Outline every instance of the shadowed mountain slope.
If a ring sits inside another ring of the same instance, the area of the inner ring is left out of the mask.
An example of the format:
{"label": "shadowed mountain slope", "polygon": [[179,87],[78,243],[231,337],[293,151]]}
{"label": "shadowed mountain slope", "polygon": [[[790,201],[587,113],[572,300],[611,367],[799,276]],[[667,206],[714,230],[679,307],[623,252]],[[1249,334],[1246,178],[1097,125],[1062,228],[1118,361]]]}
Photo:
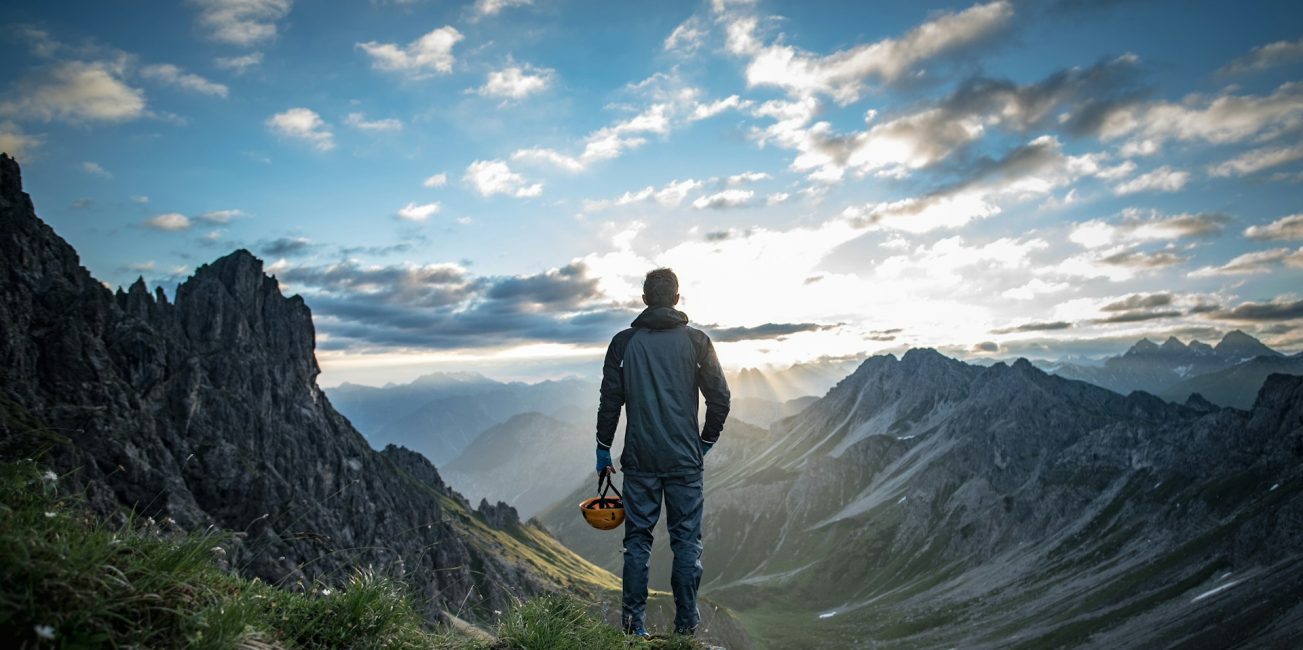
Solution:
{"label": "shadowed mountain slope", "polygon": [[568,588],[594,591],[619,586],[612,576],[567,551],[537,526],[521,523],[507,505],[473,507],[445,484],[432,464],[420,455],[394,446],[375,452],[318,388],[312,315],[300,296],[285,297],[254,255],[241,249],[203,266],[177,288],[173,304],[161,290],[148,291],[142,280],[114,294],[81,267],[76,251],[36,216],[30,198],[22,191],[18,164],[0,155],[0,430],[0,454],[8,458],[44,454],[78,487],[86,491],[94,508],[109,515],[127,508],[188,531],[213,526],[238,532],[241,540],[230,561],[245,574],[283,585],[339,576],[355,567],[373,566],[402,577],[418,590],[433,617],[446,610],[485,620],[515,597]]}
{"label": "shadowed mountain slope", "polygon": [[[736,611],[762,645],[770,647],[1054,647],[1289,646],[1303,640],[1303,396],[1303,377],[1270,375],[1249,412],[1172,404],[1142,392],[1124,396],[1090,384],[1045,374],[1024,360],[982,368],[950,359],[932,350],[915,349],[901,357],[874,356],[801,413],[776,423],[765,437],[738,444],[739,458],[707,468],[705,592]],[[619,558],[593,549],[583,535],[560,525],[561,513],[544,519],[562,540],[603,566],[615,568]]]}

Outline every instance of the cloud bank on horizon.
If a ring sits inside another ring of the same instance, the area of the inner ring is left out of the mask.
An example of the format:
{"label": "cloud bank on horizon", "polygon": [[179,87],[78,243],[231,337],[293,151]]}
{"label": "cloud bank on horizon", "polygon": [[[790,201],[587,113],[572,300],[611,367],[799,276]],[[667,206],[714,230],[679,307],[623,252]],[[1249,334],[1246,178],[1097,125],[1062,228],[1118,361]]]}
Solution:
{"label": "cloud bank on horizon", "polygon": [[77,247],[92,273],[121,286],[140,276],[169,289],[199,264],[241,246],[265,258],[287,293],[301,293],[315,312],[325,382],[399,380],[435,367],[530,367],[518,376],[544,376],[583,367],[638,312],[641,275],[655,266],[672,266],[682,278],[683,310],[714,334],[728,366],[764,365],[930,345],[967,358],[1106,353],[1142,335],[1210,339],[1237,327],[1290,351],[1303,346],[1303,7],[1266,1],[1252,10],[1181,3],[1011,2],[813,4],[734,0],[617,6],[521,0],[477,0],[456,6],[420,1],[312,5],[285,0],[194,0],[115,13],[89,1],[79,8],[7,7],[0,11],[7,65],[0,72],[0,148],[22,159],[39,213]]}

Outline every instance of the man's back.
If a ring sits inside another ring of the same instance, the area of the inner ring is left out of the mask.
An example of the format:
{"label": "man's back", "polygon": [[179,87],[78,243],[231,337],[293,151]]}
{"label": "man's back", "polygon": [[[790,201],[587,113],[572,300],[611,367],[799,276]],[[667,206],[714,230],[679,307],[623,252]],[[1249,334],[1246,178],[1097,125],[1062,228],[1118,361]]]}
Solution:
{"label": "man's back", "polygon": [[[687,325],[687,316],[671,307],[654,307],[646,310],[633,322],[633,326],[617,335],[612,341],[619,363],[620,380],[628,420],[621,469],[631,475],[678,476],[702,471],[701,442],[713,444],[718,438],[729,404],[728,389],[710,341],[706,334]],[[699,392],[707,397],[708,421],[704,431],[698,420]]]}

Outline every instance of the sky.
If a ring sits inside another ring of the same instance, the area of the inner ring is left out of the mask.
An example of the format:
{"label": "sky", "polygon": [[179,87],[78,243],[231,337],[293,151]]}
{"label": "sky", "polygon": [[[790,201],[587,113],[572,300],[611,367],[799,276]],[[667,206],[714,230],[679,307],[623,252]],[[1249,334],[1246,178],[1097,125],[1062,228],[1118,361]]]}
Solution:
{"label": "sky", "polygon": [[287,294],[301,294],[314,313],[322,384],[402,382],[429,371],[471,370],[510,380],[596,373],[606,343],[640,311],[641,278],[650,269],[668,265],[680,275],[683,311],[711,336],[726,368],[773,366],[929,346],[969,360],[1116,354],[1141,337],[1213,340],[1240,328],[1287,352],[1303,347],[1303,7],[1294,2],[993,1],[976,3],[711,1],[707,2],[189,0],[182,2],[8,2],[0,10],[0,149],[18,157],[39,214],[80,252],[84,266],[113,289],[139,278],[170,293],[200,266],[241,247],[259,256]]}

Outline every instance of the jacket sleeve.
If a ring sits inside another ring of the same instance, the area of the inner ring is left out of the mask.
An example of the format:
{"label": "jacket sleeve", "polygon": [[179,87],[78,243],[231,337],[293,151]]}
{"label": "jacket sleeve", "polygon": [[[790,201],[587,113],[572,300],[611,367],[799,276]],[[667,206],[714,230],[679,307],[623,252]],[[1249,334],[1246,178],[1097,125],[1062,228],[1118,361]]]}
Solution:
{"label": "jacket sleeve", "polygon": [[703,442],[712,444],[717,443],[730,409],[730,392],[711,341],[705,333],[698,331],[696,336],[698,357],[697,382],[706,403],[706,412],[704,424],[700,436]]}
{"label": "jacket sleeve", "polygon": [[606,449],[611,448],[625,398],[622,366],[625,347],[634,330],[625,330],[616,335],[609,344],[604,363],[596,428],[596,440],[599,447]]}

